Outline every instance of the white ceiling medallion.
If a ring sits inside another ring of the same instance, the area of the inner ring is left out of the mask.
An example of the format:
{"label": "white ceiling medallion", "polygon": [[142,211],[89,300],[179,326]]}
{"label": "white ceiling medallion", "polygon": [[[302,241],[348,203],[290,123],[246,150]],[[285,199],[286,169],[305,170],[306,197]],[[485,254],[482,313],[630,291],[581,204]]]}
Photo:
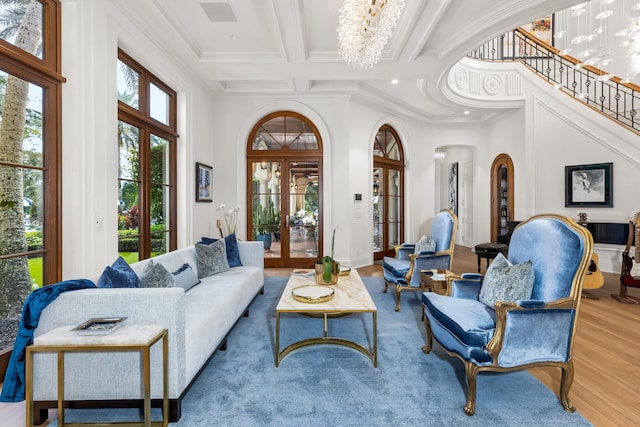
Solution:
{"label": "white ceiling medallion", "polygon": [[487,93],[491,95],[495,95],[503,88],[503,83],[502,79],[499,75],[495,74],[490,74],[485,77],[483,83],[484,88]]}

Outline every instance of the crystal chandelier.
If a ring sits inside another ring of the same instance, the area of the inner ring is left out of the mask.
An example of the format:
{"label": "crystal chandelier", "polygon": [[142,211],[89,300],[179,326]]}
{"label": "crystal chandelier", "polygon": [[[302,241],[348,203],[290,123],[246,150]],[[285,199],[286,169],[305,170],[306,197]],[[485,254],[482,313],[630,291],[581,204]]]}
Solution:
{"label": "crystal chandelier", "polygon": [[366,69],[372,67],[378,60],[400,16],[401,10],[404,6],[404,0],[345,0],[340,11],[339,24],[337,29],[338,35],[339,52],[347,63],[359,69]]}
{"label": "crystal chandelier", "polygon": [[438,160],[442,160],[446,158],[447,154],[447,153],[444,149],[438,148],[434,151],[434,159]]}

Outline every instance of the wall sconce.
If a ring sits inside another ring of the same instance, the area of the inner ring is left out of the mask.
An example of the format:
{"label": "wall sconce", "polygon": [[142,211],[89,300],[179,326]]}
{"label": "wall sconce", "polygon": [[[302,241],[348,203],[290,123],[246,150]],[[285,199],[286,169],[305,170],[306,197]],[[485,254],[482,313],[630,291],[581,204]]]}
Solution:
{"label": "wall sconce", "polygon": [[379,194],[379,184],[376,180],[373,185],[373,195],[376,196]]}
{"label": "wall sconce", "polygon": [[261,164],[261,168],[264,170],[268,169],[267,168],[267,163],[266,161],[262,161]]}
{"label": "wall sconce", "polygon": [[280,173],[281,175],[280,169],[276,169],[275,173],[275,177],[278,178],[280,178]]}

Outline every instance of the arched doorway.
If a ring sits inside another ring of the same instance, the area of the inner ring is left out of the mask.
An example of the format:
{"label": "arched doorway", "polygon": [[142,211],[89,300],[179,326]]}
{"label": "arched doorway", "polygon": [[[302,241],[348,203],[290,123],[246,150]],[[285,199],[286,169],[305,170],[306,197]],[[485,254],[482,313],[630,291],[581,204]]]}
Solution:
{"label": "arched doorway", "polygon": [[491,242],[498,242],[498,236],[508,233],[508,222],[513,221],[514,209],[514,169],[513,162],[508,154],[503,153],[496,156],[491,167]]}
{"label": "arched doorway", "polygon": [[401,243],[404,237],[404,157],[400,139],[396,131],[390,126],[386,124],[380,127],[376,134],[373,145],[373,248],[374,260],[379,260],[386,256],[393,256],[395,252],[395,246]]}
{"label": "arched doorway", "polygon": [[318,253],[322,253],[322,143],[317,127],[304,116],[290,111],[281,111],[264,116],[252,129],[247,146],[247,235],[251,239],[264,241],[265,250],[265,267],[313,267]]}

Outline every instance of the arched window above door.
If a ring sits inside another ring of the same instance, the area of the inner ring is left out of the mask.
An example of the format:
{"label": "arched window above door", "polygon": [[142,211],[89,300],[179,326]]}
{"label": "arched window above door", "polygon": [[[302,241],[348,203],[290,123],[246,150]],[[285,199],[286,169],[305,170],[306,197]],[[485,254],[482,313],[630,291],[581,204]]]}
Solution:
{"label": "arched window above door", "polygon": [[280,150],[305,151],[321,151],[322,149],[317,128],[307,119],[301,115],[294,112],[283,111],[270,114],[259,121],[254,127],[251,133],[250,146],[248,149],[248,154],[264,151]]}
{"label": "arched window above door", "polygon": [[402,165],[404,164],[403,152],[399,137],[394,129],[390,126],[385,124],[378,131],[375,137],[373,151],[374,157],[378,157],[397,162]]}

